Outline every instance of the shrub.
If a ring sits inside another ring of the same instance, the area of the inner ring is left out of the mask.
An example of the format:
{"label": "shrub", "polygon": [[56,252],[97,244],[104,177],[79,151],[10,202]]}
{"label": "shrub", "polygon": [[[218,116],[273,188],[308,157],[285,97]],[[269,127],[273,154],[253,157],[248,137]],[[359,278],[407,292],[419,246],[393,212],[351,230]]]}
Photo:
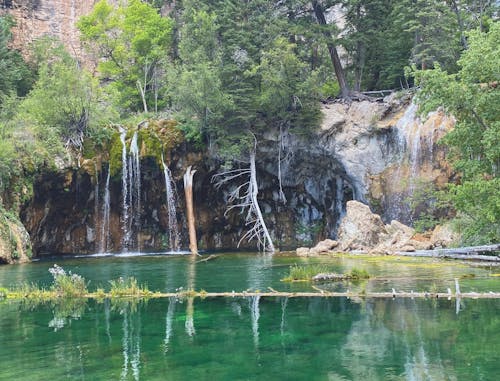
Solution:
{"label": "shrub", "polygon": [[297,281],[310,281],[316,274],[328,272],[325,266],[320,264],[304,266],[299,266],[296,264],[292,265],[294,266],[290,266],[289,275],[282,279],[282,281],[288,281],[286,282]]}
{"label": "shrub", "polygon": [[353,268],[350,272],[349,275],[350,278],[355,280],[364,279],[368,279],[370,278],[370,274],[364,269]]}
{"label": "shrub", "polygon": [[70,270],[68,273],[61,267],[56,264],[48,270],[54,278],[54,282],[52,288],[57,294],[58,296],[69,297],[79,297],[83,296],[88,293],[87,287],[85,279],[81,276],[77,274],[72,274]]}
{"label": "shrub", "polygon": [[109,281],[111,287],[110,294],[112,297],[133,296],[143,296],[148,295],[151,293],[146,285],[139,285],[137,281],[134,277],[129,277],[125,278],[121,277],[116,280]]}

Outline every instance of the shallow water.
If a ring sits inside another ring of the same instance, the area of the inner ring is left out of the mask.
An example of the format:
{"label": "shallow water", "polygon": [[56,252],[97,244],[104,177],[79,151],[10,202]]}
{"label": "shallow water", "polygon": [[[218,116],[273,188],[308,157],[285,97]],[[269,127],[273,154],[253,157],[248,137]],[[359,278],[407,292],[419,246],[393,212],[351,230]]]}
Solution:
{"label": "shallow water", "polygon": [[[6,301],[0,302],[0,380],[342,380],[497,380],[500,373],[500,300],[449,300],[410,299],[352,300],[344,298],[253,298],[184,299],[161,299],[138,303],[101,301],[74,301],[67,303],[36,305]],[[473,267],[456,262],[388,258],[375,261],[365,258],[309,259],[281,256],[270,257],[253,254],[227,254],[210,261],[195,264],[187,257],[168,256],[56,260],[58,264],[91,280],[90,289],[107,285],[107,281],[121,276],[134,276],[154,290],[173,291],[179,287],[220,291],[274,288],[278,290],[310,290],[311,285],[303,283],[292,284],[280,282],[292,263],[321,262],[340,272],[354,267],[365,268],[375,277],[367,282],[343,283],[336,288],[399,289],[422,289],[452,287],[455,278],[468,277],[460,280],[462,290],[500,291],[499,278],[489,276],[499,270]],[[47,286],[50,282],[49,268],[55,261],[49,260],[30,264],[0,267],[0,285],[13,286],[27,280]]]}

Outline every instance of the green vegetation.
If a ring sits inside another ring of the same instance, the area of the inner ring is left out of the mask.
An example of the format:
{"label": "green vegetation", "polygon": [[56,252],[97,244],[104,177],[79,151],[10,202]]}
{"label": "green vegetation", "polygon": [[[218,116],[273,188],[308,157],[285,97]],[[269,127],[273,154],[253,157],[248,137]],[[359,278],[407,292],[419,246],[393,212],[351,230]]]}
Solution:
{"label": "green vegetation", "polygon": [[354,280],[369,279],[370,277],[370,275],[367,270],[363,269],[353,268],[348,274],[349,278]]}
{"label": "green vegetation", "polygon": [[111,288],[109,294],[112,297],[125,297],[123,296],[132,297],[143,297],[150,296],[152,293],[148,289],[146,285],[139,285],[134,277],[130,277],[124,278],[120,277],[119,279],[109,281]]}
{"label": "green vegetation", "polygon": [[[78,25],[84,45],[97,68],[91,73],[64,48],[61,42],[45,38],[38,40],[21,55],[12,45],[13,18],[0,15],[0,203],[16,214],[32,194],[32,180],[41,170],[79,163],[81,158],[109,161],[113,175],[119,175],[121,166],[121,145],[115,125],[134,125],[127,130],[133,134],[139,121],[148,121],[148,127],[139,129],[141,155],[154,157],[159,162],[163,153],[186,139],[199,147],[207,144],[217,157],[229,163],[247,158],[249,148],[271,129],[307,137],[317,128],[320,118],[320,101],[330,97],[352,98],[360,91],[407,88],[415,82],[422,88],[418,96],[424,113],[442,106],[458,120],[457,127],[444,139],[462,179],[448,188],[447,195],[457,212],[457,227],[462,231],[466,243],[498,242],[500,238],[500,202],[498,172],[500,162],[498,72],[499,42],[498,4],[494,2],[421,0],[415,1],[362,0],[318,1],[294,0],[278,1],[196,0],[168,3],[171,8],[168,17],[159,11],[168,2],[132,0],[115,5],[105,0],[99,0],[89,14],[80,18]],[[433,225],[432,215],[441,214],[437,200],[429,206],[436,209],[421,218],[421,230]],[[345,15],[345,24],[328,23],[325,16],[336,13],[339,7]],[[412,64],[414,76],[404,75],[407,64]]]}
{"label": "green vegetation", "polygon": [[423,114],[442,106],[450,114],[457,118],[456,127],[444,139],[444,143],[450,147],[451,153],[450,157],[461,176],[460,184],[450,185],[448,195],[452,204],[457,211],[457,225],[461,230],[465,243],[492,243],[500,241],[500,180],[498,176],[500,167],[500,110],[497,106],[500,102],[500,93],[498,86],[500,67],[500,23],[495,22],[489,25],[489,31],[474,30],[467,34],[468,49],[464,51],[457,63],[460,69],[457,74],[450,74],[437,65],[434,70],[414,71],[416,79],[421,87],[418,97]]}
{"label": "green vegetation", "polygon": [[[327,274],[331,273],[326,265],[320,265],[320,264],[300,266],[295,264],[289,268],[289,274],[280,281],[287,282],[308,282],[312,280],[316,275],[321,274]],[[335,280],[356,280],[369,279],[371,275],[364,269],[353,268],[349,273],[343,274],[335,274]]]}
{"label": "green vegetation", "polygon": [[143,111],[147,113],[149,109],[156,112],[163,106],[165,86],[162,63],[167,59],[166,53],[170,47],[173,23],[169,17],[161,17],[155,8],[139,0],[131,0],[120,6],[111,5],[108,1],[102,0],[95,4],[93,11],[89,15],[81,17],[78,26],[82,35],[82,39],[96,56],[101,58],[98,65],[100,79],[108,82],[107,90],[115,96],[116,105],[122,113],[132,111]]}
{"label": "green vegetation", "polygon": [[325,273],[329,271],[325,265],[312,265],[300,266],[295,264],[292,266],[290,266],[289,273],[286,277],[281,280],[285,282],[302,281],[309,281],[316,275],[320,273]]}
{"label": "green vegetation", "polygon": [[61,267],[56,264],[48,270],[53,277],[53,281],[52,290],[60,297],[81,297],[88,293],[87,286],[85,279],[80,275],[71,273],[71,271],[67,272]]}

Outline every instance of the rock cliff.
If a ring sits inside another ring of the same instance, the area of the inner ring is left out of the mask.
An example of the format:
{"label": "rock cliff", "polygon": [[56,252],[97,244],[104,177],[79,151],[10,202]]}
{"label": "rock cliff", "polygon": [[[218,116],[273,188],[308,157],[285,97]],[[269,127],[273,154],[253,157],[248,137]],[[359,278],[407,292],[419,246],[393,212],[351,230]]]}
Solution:
{"label": "rock cliff", "polygon": [[[443,148],[435,143],[454,124],[439,113],[432,114],[427,121],[421,122],[416,115],[415,106],[408,100],[387,100],[383,103],[371,102],[336,103],[324,106],[324,123],[312,136],[303,136],[272,129],[259,138],[257,157],[257,173],[259,185],[259,202],[276,247],[289,248],[312,243],[325,238],[335,238],[348,201],[355,200],[370,204],[373,210],[382,209],[381,226],[395,219],[406,221],[408,215],[404,197],[410,197],[415,187],[413,180],[421,176],[426,181],[439,184],[452,173],[443,158]],[[40,174],[35,184],[33,201],[23,209],[22,218],[32,237],[35,253],[93,253],[103,247],[103,218],[108,168],[106,161],[89,159],[78,169],[71,168],[55,173]],[[186,167],[192,165],[197,171],[194,180],[194,196],[198,235],[201,249],[235,248],[245,231],[244,216],[236,210],[226,214],[227,201],[235,183],[216,188],[211,179],[221,170],[221,163],[208,151],[196,151],[185,142],[173,148],[166,159],[178,194],[182,196],[182,176]],[[157,160],[146,154],[140,158],[140,205],[135,222],[131,222],[132,233],[130,250],[168,250],[169,218],[165,188],[164,172]],[[119,251],[123,249],[123,180],[120,170],[114,170],[112,162],[108,191],[110,196],[106,251]],[[176,207],[182,247],[187,248],[184,197],[177,197]],[[255,248],[255,242],[242,242],[242,248]],[[121,144],[112,155],[121,160]],[[125,144],[131,147],[130,133]]]}

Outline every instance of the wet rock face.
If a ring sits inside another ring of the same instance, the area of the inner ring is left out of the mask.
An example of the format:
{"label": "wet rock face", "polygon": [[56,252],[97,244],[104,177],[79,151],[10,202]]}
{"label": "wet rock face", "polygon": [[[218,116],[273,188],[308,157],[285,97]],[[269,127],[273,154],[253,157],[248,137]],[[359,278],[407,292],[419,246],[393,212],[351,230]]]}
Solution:
{"label": "wet rock face", "polygon": [[[412,180],[422,175],[432,183],[442,183],[451,176],[442,149],[434,144],[453,124],[441,114],[436,113],[423,125],[416,118],[415,109],[407,104],[388,100],[384,103],[370,102],[336,103],[325,107],[325,121],[319,130],[308,137],[271,129],[259,139],[256,161],[260,208],[275,245],[281,249],[305,246],[326,238],[336,239],[340,221],[346,212],[346,203],[351,200],[362,201],[380,214],[380,225],[404,215],[405,197],[417,188]],[[43,174],[35,183],[33,200],[24,209],[22,217],[32,237],[35,253],[93,253],[102,248],[107,251],[121,251],[123,247],[123,196],[121,170],[114,171],[110,183],[110,199],[109,228],[103,233],[103,206],[108,163],[99,163],[97,173],[92,161],[88,166],[84,162],[79,170],[70,170]],[[256,249],[255,242],[238,242],[246,231],[245,214],[236,209],[226,213],[230,192],[240,184],[236,181],[217,188],[212,177],[221,171],[220,162],[207,151],[197,151],[183,142],[165,157],[177,189],[177,220],[183,249],[188,246],[182,178],[185,168],[191,164],[196,171],[193,191],[199,249],[216,249],[240,247]],[[154,158],[143,156],[141,160],[141,197],[139,219],[133,224],[129,250],[168,250],[168,217],[163,170]],[[345,226],[342,234],[355,237]],[[366,233],[370,230],[360,229],[361,233]]]}
{"label": "wet rock face", "polygon": [[[94,253],[100,250],[115,252],[123,250],[123,202],[122,181],[120,173],[110,179],[109,229],[103,230],[101,226],[106,225],[104,213],[105,187],[107,176],[107,164],[103,163],[100,170],[96,171],[93,165],[84,165],[80,168],[43,174],[36,179],[33,199],[23,210],[21,217],[31,235],[35,254],[39,256],[45,254]],[[325,156],[314,157],[309,154],[298,152],[293,159],[289,160],[283,170],[282,187],[283,195],[279,195],[279,181],[276,174],[276,158],[265,150],[264,143],[264,151],[259,154],[257,169],[259,188],[259,203],[268,227],[277,247],[292,248],[301,243],[311,243],[321,238],[334,236],[346,200],[352,197],[352,190],[338,163]],[[239,242],[246,231],[244,220],[245,214],[236,209],[226,214],[228,195],[237,183],[217,188],[212,177],[221,170],[219,163],[205,153],[192,151],[184,143],[170,154],[168,163],[177,191],[177,223],[181,237],[181,248],[187,248],[188,244],[182,176],[186,167],[192,164],[196,170],[193,189],[197,230],[200,249],[228,249],[237,247],[251,249],[256,249],[256,242]],[[152,251],[169,249],[168,234],[168,214],[163,171],[153,157],[141,158],[141,196],[139,220],[132,228],[129,251],[139,250]]]}

